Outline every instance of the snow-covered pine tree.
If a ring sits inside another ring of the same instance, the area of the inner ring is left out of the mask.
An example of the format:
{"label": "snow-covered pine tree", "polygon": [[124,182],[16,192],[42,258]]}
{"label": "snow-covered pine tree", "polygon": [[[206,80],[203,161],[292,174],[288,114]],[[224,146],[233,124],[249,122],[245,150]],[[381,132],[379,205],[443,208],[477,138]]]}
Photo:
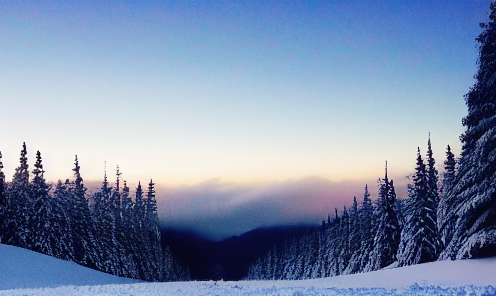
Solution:
{"label": "snow-covered pine tree", "polygon": [[126,228],[123,221],[122,198],[120,190],[120,177],[122,174],[117,165],[116,172],[116,183],[111,193],[108,205],[110,209],[111,221],[114,229],[112,239],[114,246],[115,254],[119,268],[119,274],[120,276],[136,278],[138,275],[136,265],[131,254],[127,252],[130,241],[129,233],[125,231]]}
{"label": "snow-covered pine tree", "polygon": [[99,255],[101,252],[95,238],[96,231],[94,222],[86,195],[87,188],[84,186],[83,179],[80,172],[80,168],[77,155],[76,154],[74,165],[74,180],[70,185],[69,191],[70,193],[67,197],[66,209],[70,224],[70,228],[72,232],[72,245],[74,249],[74,259],[76,263],[96,269],[99,267]]}
{"label": "snow-covered pine tree", "polygon": [[[446,220],[446,217],[453,204],[457,204],[459,203],[453,200],[449,200],[447,193],[450,192],[454,182],[456,171],[456,162],[455,157],[451,150],[450,146],[448,144],[446,154],[446,159],[444,163],[443,183],[442,188],[442,193],[440,197],[440,202],[438,206],[437,213],[437,221],[439,242],[440,246],[440,250],[444,250],[445,246],[447,246],[451,239],[455,221],[451,220]],[[452,199],[458,196],[452,195],[449,197]],[[445,221],[444,224],[441,222]]]}
{"label": "snow-covered pine tree", "polygon": [[133,223],[134,219],[133,218],[134,214],[133,212],[134,204],[130,196],[130,190],[128,186],[126,181],[124,179],[124,185],[122,190],[121,199],[121,219],[120,234],[122,242],[122,245],[125,251],[124,255],[128,264],[125,266],[128,277],[135,278],[139,278],[139,274],[137,264],[134,259],[134,255],[140,251],[136,249],[135,236],[135,228]]}
{"label": "snow-covered pine tree", "polygon": [[150,263],[147,257],[149,256],[149,242],[147,232],[145,219],[146,215],[146,202],[143,197],[144,197],[142,187],[139,181],[135,194],[134,215],[133,223],[135,232],[134,231],[135,242],[136,246],[135,247],[136,253],[134,253],[134,260],[137,264],[138,271],[140,280],[141,279],[150,281],[153,276],[151,273]]}
{"label": "snow-covered pine tree", "polygon": [[23,147],[21,151],[20,162],[20,164],[18,168],[16,168],[16,171],[14,175],[13,180],[14,183],[23,184],[25,185],[29,183],[29,166],[27,162],[27,150],[25,142],[23,142]]}
{"label": "snow-covered pine tree", "polygon": [[148,249],[149,249],[148,259],[150,260],[151,273],[153,274],[152,281],[162,281],[165,274],[164,265],[164,260],[162,248],[160,243],[161,241],[160,227],[157,209],[157,204],[156,200],[154,187],[155,185],[151,179],[148,185],[148,189],[146,203],[145,226],[148,237],[147,239],[149,243]]}
{"label": "snow-covered pine tree", "polygon": [[474,85],[465,96],[466,103],[468,108],[468,114],[462,121],[467,130],[461,135],[462,145],[462,151],[457,174],[455,178],[453,187],[447,191],[445,199],[456,201],[441,222],[441,230],[451,220],[455,221],[452,238],[441,255],[441,259],[450,258],[454,259],[496,256],[496,116],[496,4],[494,0],[490,5],[489,21],[481,25],[483,31],[476,39],[479,44],[478,71],[475,77],[476,81]]}
{"label": "snow-covered pine tree", "polygon": [[340,229],[340,234],[339,241],[340,239],[338,255],[339,274],[343,274],[348,265],[351,256],[350,241],[350,217],[346,208],[344,205],[343,213],[341,218]]}
{"label": "snow-covered pine tree", "polygon": [[[2,170],[4,168],[2,160],[2,154],[0,150],[0,214],[0,228],[2,224],[3,224],[1,218],[2,220],[3,215],[1,215],[2,214],[2,210],[5,199],[5,175]],[[1,233],[0,235],[0,242],[1,240]]]}
{"label": "snow-covered pine tree", "polygon": [[48,193],[51,187],[45,182],[41,155],[40,151],[37,151],[33,172],[33,178],[31,184],[31,197],[33,213],[29,218],[29,227],[32,231],[29,239],[32,250],[51,256],[55,256],[54,248],[58,241],[54,242],[50,240],[58,239],[50,236],[53,234],[52,203],[51,197]]}
{"label": "snow-covered pine tree", "polygon": [[450,146],[448,144],[446,154],[446,159],[444,163],[443,184],[443,191],[447,191],[448,189],[452,187],[454,179],[455,179],[456,167],[456,162],[455,157],[451,150]]}
{"label": "snow-covered pine tree", "polygon": [[435,254],[436,260],[439,255],[440,251],[440,241],[439,236],[437,230],[437,211],[440,201],[439,188],[438,184],[439,180],[438,172],[435,166],[435,162],[431,145],[430,133],[429,132],[428,147],[426,159],[427,185],[428,191],[427,197],[429,204],[432,204],[433,211],[432,216],[432,223],[435,225],[433,231],[435,247],[436,253]]}
{"label": "snow-covered pine tree", "polygon": [[73,233],[71,227],[71,221],[69,216],[68,199],[72,200],[72,194],[69,190],[70,183],[68,179],[64,184],[59,180],[56,186],[55,185],[54,197],[50,199],[50,232],[48,238],[54,257],[66,260],[74,261]]}
{"label": "snow-covered pine tree", "polygon": [[380,269],[393,263],[396,259],[396,255],[400,239],[400,234],[401,230],[398,221],[394,207],[396,200],[396,195],[394,187],[393,180],[389,180],[387,174],[387,164],[386,162],[385,179],[380,180],[379,191],[379,197],[377,206],[378,212],[378,224],[374,239],[374,246],[369,256],[369,260],[363,271],[371,271]]}
{"label": "snow-covered pine tree", "polygon": [[3,232],[3,228],[5,217],[6,198],[5,195],[5,175],[2,170],[4,167],[3,168],[2,155],[0,150],[0,242],[2,242]]}
{"label": "snow-covered pine tree", "polygon": [[[439,202],[439,194],[438,181],[439,181],[437,168],[436,170],[435,165],[435,160],[433,156],[433,153],[431,145],[430,133],[429,132],[428,147],[426,159],[427,186],[428,192],[428,199],[430,199],[433,204],[435,209],[437,209]],[[437,217],[436,213],[433,214]]]}
{"label": "snow-covered pine tree", "polygon": [[374,238],[374,207],[368,190],[368,186],[366,184],[364,194],[362,207],[360,213],[360,236],[361,234],[360,241],[361,241],[360,250],[358,254],[359,266],[356,270],[363,271],[369,260],[369,255],[372,250],[373,246]]}
{"label": "snow-covered pine tree", "polygon": [[415,173],[412,178],[414,182],[408,186],[409,196],[406,202],[406,213],[405,224],[401,234],[401,238],[398,250],[397,258],[399,266],[403,266],[429,262],[436,260],[437,240],[436,216],[435,201],[432,195],[429,180],[429,175],[420,153],[419,147],[418,149]]}
{"label": "snow-covered pine tree", "polygon": [[12,182],[7,189],[7,202],[5,214],[4,228],[4,235],[2,241],[4,243],[28,249],[31,247],[29,240],[31,234],[31,230],[29,226],[29,219],[32,215],[32,206],[29,178],[29,167],[27,161],[27,153],[26,144],[24,143],[21,151],[20,164],[16,169]]}
{"label": "snow-covered pine tree", "polygon": [[98,265],[98,269],[110,274],[119,275],[121,274],[119,260],[116,252],[117,242],[115,238],[115,226],[110,203],[111,203],[111,199],[112,189],[109,185],[107,178],[106,172],[105,170],[102,186],[99,191],[94,194],[94,202],[93,217],[97,236],[96,237],[96,242],[98,243],[100,251]]}
{"label": "snow-covered pine tree", "polygon": [[350,209],[350,227],[349,240],[350,258],[347,266],[343,272],[343,274],[350,274],[358,272],[360,269],[360,263],[359,256],[360,258],[361,236],[361,231],[360,227],[361,221],[360,213],[357,202],[356,197],[354,197],[352,206]]}

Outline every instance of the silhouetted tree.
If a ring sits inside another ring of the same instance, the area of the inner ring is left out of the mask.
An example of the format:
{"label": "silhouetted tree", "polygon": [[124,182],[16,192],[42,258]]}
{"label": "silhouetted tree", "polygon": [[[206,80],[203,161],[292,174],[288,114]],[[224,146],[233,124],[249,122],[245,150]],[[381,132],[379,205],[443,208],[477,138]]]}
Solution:
{"label": "silhouetted tree", "polygon": [[[441,230],[445,237],[441,239],[448,242],[441,256],[442,259],[450,258],[454,259],[483,257],[496,255],[496,188],[495,184],[496,176],[496,134],[496,4],[494,0],[490,5],[489,21],[481,25],[483,31],[476,39],[479,44],[478,70],[475,76],[476,81],[474,85],[465,96],[466,103],[468,108],[468,115],[461,121],[466,128],[461,137],[463,146],[458,165],[458,170],[452,187],[447,192],[443,198],[452,203],[448,212],[441,222]],[[449,226],[449,220],[455,221],[452,230],[442,231]]]}

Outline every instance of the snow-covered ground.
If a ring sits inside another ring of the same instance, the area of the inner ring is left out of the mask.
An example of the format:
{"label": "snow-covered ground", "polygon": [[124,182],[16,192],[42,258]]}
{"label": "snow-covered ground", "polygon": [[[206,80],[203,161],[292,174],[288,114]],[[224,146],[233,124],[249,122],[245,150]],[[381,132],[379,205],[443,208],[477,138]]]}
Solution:
{"label": "snow-covered ground", "polygon": [[17,247],[0,244],[0,290],[23,288],[54,287],[70,285],[94,285],[139,283],[140,281],[124,278],[122,278],[83,267],[75,263],[62,260]]}
{"label": "snow-covered ground", "polygon": [[142,283],[128,279],[124,279],[84,268],[73,263],[60,260],[29,251],[9,246],[0,245],[0,295],[166,295],[488,295],[496,295],[496,258],[473,260],[436,262],[400,268],[390,269],[367,273],[314,280],[292,281],[195,282],[161,283]]}

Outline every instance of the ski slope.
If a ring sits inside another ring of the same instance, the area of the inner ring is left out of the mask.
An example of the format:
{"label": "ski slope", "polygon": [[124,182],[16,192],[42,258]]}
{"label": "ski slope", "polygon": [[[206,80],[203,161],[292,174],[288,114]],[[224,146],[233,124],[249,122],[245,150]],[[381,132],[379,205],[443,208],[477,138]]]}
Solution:
{"label": "ski slope", "polygon": [[30,251],[10,246],[0,245],[0,295],[115,295],[259,295],[427,295],[496,295],[496,258],[456,261],[444,261],[399,268],[388,269],[367,273],[312,280],[296,281],[276,281],[202,282],[146,283],[120,278],[85,268],[72,263],[53,258]]}
{"label": "ski slope", "polygon": [[117,284],[128,284],[142,282],[135,280],[122,278],[87,268],[72,262],[58,259],[28,250],[8,245],[0,244],[0,290],[23,288],[54,287],[72,285],[94,285]]}

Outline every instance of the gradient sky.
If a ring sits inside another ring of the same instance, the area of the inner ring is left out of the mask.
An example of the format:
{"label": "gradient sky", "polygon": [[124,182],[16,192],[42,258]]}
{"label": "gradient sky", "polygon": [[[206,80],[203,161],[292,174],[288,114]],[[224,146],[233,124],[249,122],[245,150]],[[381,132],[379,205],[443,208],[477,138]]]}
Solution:
{"label": "gradient sky", "polygon": [[[151,178],[164,190],[156,192],[163,202],[161,217],[168,217],[170,223],[180,223],[182,217],[206,211],[213,217],[227,216],[213,210],[235,199],[229,213],[260,200],[289,194],[287,183],[308,186],[301,193],[322,201],[313,208],[319,217],[339,200],[349,200],[355,192],[362,192],[364,183],[373,184],[383,175],[384,161],[388,160],[391,175],[403,184],[405,176],[413,171],[418,145],[424,156],[429,131],[438,165],[443,163],[446,145],[450,144],[456,154],[460,151],[459,135],[464,131],[460,121],[466,112],[463,96],[473,84],[476,70],[477,47],[474,39],[480,32],[479,23],[486,21],[491,0],[451,1],[371,1],[5,1],[0,2],[0,146],[7,176],[12,176],[17,165],[22,142],[26,142],[31,165],[37,149],[41,151],[48,181],[71,178],[75,153],[79,156],[83,177],[88,182],[102,180],[105,160],[110,175],[117,164],[132,187]],[[253,226],[273,223],[283,206],[274,207],[274,215]],[[186,199],[205,206],[188,214]],[[274,205],[286,202],[282,197]],[[240,233],[239,229],[223,233]]]}

